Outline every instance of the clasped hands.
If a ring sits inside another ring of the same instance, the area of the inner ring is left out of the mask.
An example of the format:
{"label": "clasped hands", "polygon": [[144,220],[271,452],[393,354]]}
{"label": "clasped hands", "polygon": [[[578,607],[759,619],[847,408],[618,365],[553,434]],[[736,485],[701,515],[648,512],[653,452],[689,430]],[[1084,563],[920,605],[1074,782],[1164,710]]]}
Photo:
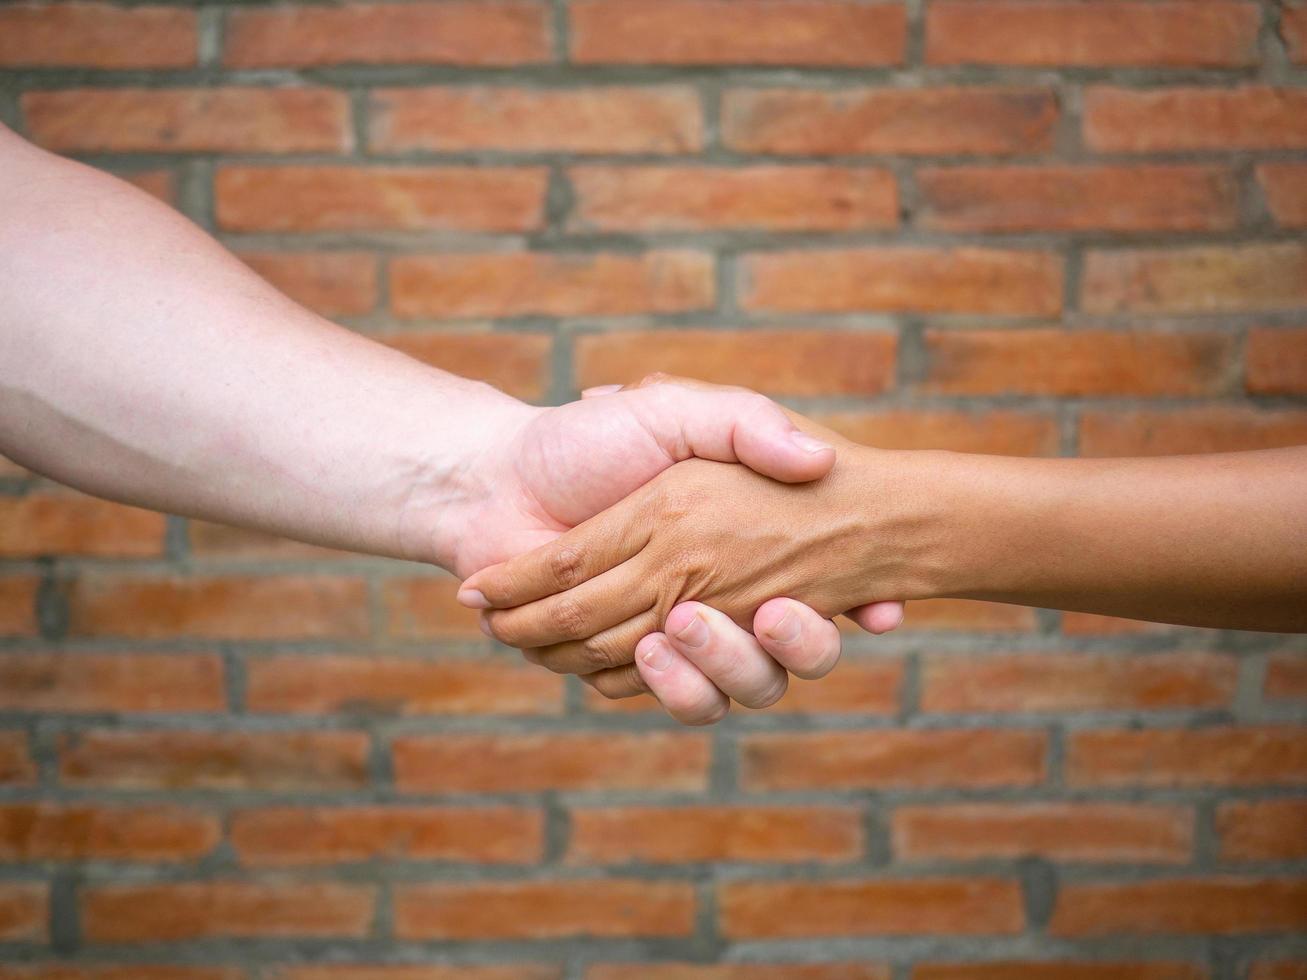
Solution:
{"label": "clasped hands", "polygon": [[526,659],[556,672],[576,674],[605,696],[619,699],[649,690],[676,719],[688,724],[712,724],[727,713],[731,699],[749,707],[768,707],[785,693],[789,673],[809,679],[828,674],[840,656],[840,635],[831,618],[843,612],[866,630],[880,634],[902,621],[901,603],[873,601],[884,595],[909,596],[909,555],[877,546],[905,527],[868,527],[859,510],[841,504],[889,493],[886,474],[834,458],[874,452],[841,439],[754,393],[654,375],[633,388],[596,390],[579,402],[537,412],[502,459],[507,471],[489,483],[487,497],[464,520],[468,542],[452,565],[465,579],[458,600],[482,611],[482,628],[498,640],[522,649]]}

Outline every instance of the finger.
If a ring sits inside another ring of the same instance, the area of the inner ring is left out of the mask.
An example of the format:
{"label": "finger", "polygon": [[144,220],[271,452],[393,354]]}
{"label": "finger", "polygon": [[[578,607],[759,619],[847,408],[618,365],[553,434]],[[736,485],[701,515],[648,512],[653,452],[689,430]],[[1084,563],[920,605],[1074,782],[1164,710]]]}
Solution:
{"label": "finger", "polygon": [[582,400],[599,397],[617,392],[623,390],[623,386],[618,384],[611,384],[592,387],[582,390],[581,394]]}
{"label": "finger", "polygon": [[569,590],[635,555],[649,542],[649,523],[642,519],[642,496],[634,493],[550,542],[507,561],[481,569],[463,582],[456,597],[462,605],[475,609],[509,608]]}
{"label": "finger", "polygon": [[747,707],[760,708],[769,706],[779,700],[787,690],[786,670],[762,649],[755,637],[717,610],[697,602],[686,602],[674,608],[666,620],[665,635],[673,648],[696,666],[711,683],[726,696]]}
{"label": "finger", "polygon": [[636,664],[632,663],[581,677],[581,680],[606,698],[613,700],[628,698],[648,693],[648,688],[642,677]]}
{"label": "finger", "polygon": [[901,625],[905,616],[905,606],[903,602],[885,601],[867,604],[848,611],[845,615],[867,632],[878,635],[892,631]]}
{"label": "finger", "polygon": [[835,450],[830,444],[799,429],[778,405],[761,395],[741,389],[723,388],[658,375],[647,378],[627,393],[653,438],[677,462],[690,456],[726,462],[740,462],[759,473],[784,482],[805,482],[824,476],[835,463]]}
{"label": "finger", "polygon": [[721,720],[729,711],[729,699],[709,681],[699,669],[671,646],[663,633],[653,633],[642,640],[637,651],[636,665],[646,685],[673,718],[687,725],[708,725]]}
{"label": "finger", "polygon": [[[569,641],[583,640],[628,620],[648,610],[656,601],[656,586],[637,557],[565,591],[509,609],[488,610],[482,613],[483,622],[493,637],[503,643],[520,649],[545,647]],[[631,641],[632,651],[639,636]]]}
{"label": "finger", "polygon": [[823,677],[834,668],[841,654],[841,641],[838,627],[807,606],[793,599],[777,598],[769,601],[759,608],[753,620],[754,634],[762,648],[779,664],[795,676],[806,679]]}
{"label": "finger", "polygon": [[657,630],[659,623],[658,613],[653,608],[645,610],[639,615],[618,625],[581,640],[524,651],[533,662],[557,673],[588,674],[607,669],[631,664],[635,658],[635,650],[644,636]]}

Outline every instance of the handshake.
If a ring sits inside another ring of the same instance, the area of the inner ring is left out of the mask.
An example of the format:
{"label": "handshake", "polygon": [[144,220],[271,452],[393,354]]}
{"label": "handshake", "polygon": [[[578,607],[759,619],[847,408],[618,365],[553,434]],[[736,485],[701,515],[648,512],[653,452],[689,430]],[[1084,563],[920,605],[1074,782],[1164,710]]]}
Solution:
{"label": "handshake", "polygon": [[865,471],[852,454],[868,453],[752,392],[653,375],[634,387],[590,390],[581,401],[550,409],[532,409],[497,430],[466,499],[444,510],[439,561],[466,578],[457,596],[464,605],[483,611],[482,628],[497,640],[522,649],[526,659],[556,672],[576,674],[608,698],[652,692],[674,717],[687,724],[711,724],[725,715],[732,700],[756,709],[775,703],[785,692],[789,673],[812,679],[829,673],[840,656],[840,633],[830,618],[844,612],[871,633],[890,631],[902,620],[902,604],[876,599],[911,597],[916,585],[908,579],[912,556],[869,541],[912,541],[911,527],[889,527],[901,509],[878,506],[874,529],[847,503],[903,499],[904,487],[889,487],[890,472]]}

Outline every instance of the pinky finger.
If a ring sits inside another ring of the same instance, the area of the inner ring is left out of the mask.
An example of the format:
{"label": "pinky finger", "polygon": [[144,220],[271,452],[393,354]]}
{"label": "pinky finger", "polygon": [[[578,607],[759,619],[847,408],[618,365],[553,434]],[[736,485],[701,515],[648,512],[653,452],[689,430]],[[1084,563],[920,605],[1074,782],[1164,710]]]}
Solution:
{"label": "pinky finger", "polygon": [[905,610],[905,603],[894,601],[882,601],[864,605],[848,611],[845,615],[864,630],[876,635],[887,633],[896,629],[904,622]]}
{"label": "pinky finger", "polygon": [[672,717],[683,724],[697,726],[713,724],[725,717],[729,709],[730,701],[694,664],[673,648],[662,633],[654,633],[644,638],[636,649],[636,665],[646,685]]}

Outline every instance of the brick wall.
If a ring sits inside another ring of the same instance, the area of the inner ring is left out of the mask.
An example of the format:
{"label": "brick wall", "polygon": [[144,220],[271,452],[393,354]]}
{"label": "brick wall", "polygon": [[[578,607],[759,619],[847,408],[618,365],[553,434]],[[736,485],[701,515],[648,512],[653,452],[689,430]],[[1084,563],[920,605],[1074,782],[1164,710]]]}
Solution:
{"label": "brick wall", "polygon": [[[961,601],[915,604],[904,631],[879,641],[855,636],[835,675],[710,731],[676,730],[645,702],[612,703],[486,646],[442,575],[100,503],[4,466],[0,483],[0,963],[2,980],[1298,980],[1307,976],[1307,649],[1302,638],[1179,629]],[[469,0],[329,5],[232,2],[0,6],[0,117],[44,145],[118,172],[192,216],[303,304],[424,359],[543,402],[661,368],[759,388],[874,444],[1039,455],[1162,454],[1307,442],[1307,6],[1270,0]]]}

